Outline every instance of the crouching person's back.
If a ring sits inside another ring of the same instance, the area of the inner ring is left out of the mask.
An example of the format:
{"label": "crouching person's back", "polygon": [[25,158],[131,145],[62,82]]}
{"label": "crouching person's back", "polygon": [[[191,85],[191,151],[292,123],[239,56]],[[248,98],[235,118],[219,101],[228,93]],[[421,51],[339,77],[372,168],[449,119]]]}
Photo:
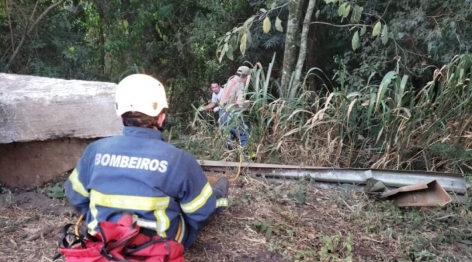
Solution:
{"label": "crouching person's back", "polygon": [[66,191],[69,202],[83,215],[90,235],[101,234],[100,223],[106,221],[118,224],[125,215],[129,214],[140,228],[139,234],[158,239],[167,239],[179,243],[186,249],[194,243],[203,226],[207,224],[215,213],[221,211],[227,206],[228,180],[222,178],[212,188],[194,156],[162,140],[162,132],[166,120],[168,107],[164,88],[160,82],[147,75],[138,74],[127,77],[119,83],[116,93],[116,112],[122,119],[124,126],[122,135],[98,140],[88,146],[75,169],[66,182]]}

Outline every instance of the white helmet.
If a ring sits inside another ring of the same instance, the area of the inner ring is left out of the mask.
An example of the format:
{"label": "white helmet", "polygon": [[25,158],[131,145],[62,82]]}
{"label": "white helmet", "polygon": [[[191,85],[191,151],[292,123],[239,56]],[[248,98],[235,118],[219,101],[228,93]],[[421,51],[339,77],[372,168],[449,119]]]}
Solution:
{"label": "white helmet", "polygon": [[150,76],[143,74],[133,74],[122,79],[118,85],[115,95],[115,100],[116,102],[115,107],[117,115],[120,116],[127,112],[132,111],[139,112],[152,117],[159,115],[163,109],[168,107],[164,86],[156,79]]}

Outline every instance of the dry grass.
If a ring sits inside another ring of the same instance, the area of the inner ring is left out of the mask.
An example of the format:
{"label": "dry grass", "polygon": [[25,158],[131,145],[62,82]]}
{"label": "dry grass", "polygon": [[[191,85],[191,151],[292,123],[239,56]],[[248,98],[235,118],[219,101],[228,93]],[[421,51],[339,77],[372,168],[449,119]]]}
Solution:
{"label": "dry grass", "polygon": [[[278,84],[270,78],[272,63],[266,71],[258,64],[251,80],[248,96],[253,105],[243,113],[252,126],[250,143],[251,150],[258,153],[257,163],[298,164],[331,167],[354,167],[402,170],[417,170],[451,172],[466,174],[472,173],[472,154],[467,145],[471,145],[472,119],[472,93],[470,87],[472,56],[463,55],[453,58],[449,64],[435,70],[433,79],[421,88],[415,88],[409,80],[410,76],[392,70],[385,75],[367,79],[364,87],[354,87],[344,80],[338,79],[338,84],[315,92],[303,90],[295,97],[275,96],[270,95],[270,87],[276,91]],[[207,128],[198,129],[202,121],[194,121],[191,129],[194,134],[193,138],[187,140],[183,147],[204,159],[222,160],[227,157],[218,146],[224,144],[218,131],[208,132]]]}
{"label": "dry grass", "polygon": [[[56,253],[55,247],[57,242],[57,238],[62,226],[71,221],[72,217],[62,214],[44,214],[42,206],[27,208],[23,208],[3,202],[0,208],[0,216],[1,232],[0,245],[2,248],[0,251],[0,261],[51,261],[52,256]],[[48,205],[48,202],[43,204]]]}
{"label": "dry grass", "polygon": [[[260,180],[244,175],[230,189],[232,203],[230,208],[218,216],[203,232],[195,246],[186,255],[186,261],[392,261],[466,261],[472,254],[472,233],[469,229],[472,222],[469,209],[467,205],[428,209],[398,209],[390,201],[378,202],[362,194],[347,190],[321,189],[313,187],[306,181],[300,181],[290,184]],[[69,214],[61,201],[46,198],[36,193],[38,201],[26,206],[24,201],[16,201],[23,195],[11,196],[3,193],[0,209],[1,239],[0,261],[50,261],[56,251],[57,239],[60,228],[67,223],[74,222],[76,218]]]}

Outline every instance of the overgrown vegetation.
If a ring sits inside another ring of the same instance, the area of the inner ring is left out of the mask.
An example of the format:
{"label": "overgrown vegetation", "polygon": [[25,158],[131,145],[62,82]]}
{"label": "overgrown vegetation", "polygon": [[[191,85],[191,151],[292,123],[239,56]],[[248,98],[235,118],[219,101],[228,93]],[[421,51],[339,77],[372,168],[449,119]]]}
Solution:
{"label": "overgrown vegetation", "polygon": [[[276,85],[270,78],[272,63],[267,72],[258,65],[251,79],[252,88],[249,94],[254,102],[252,108],[246,113],[253,126],[251,138],[253,148],[258,154],[258,161],[321,166],[346,167],[367,167],[387,169],[397,169],[460,172],[466,174],[470,172],[472,154],[468,149],[471,144],[471,127],[472,93],[470,89],[470,82],[472,61],[471,56],[463,55],[454,58],[450,63],[435,71],[433,79],[416,92],[411,86],[408,75],[401,75],[398,70],[388,72],[380,82],[375,82],[373,74],[363,88],[357,89],[343,81],[337,86],[332,86],[330,91],[322,92],[302,91],[296,99],[271,97],[269,90]],[[198,148],[202,150],[204,144],[223,144],[208,132],[205,139],[203,132],[199,138],[203,140]],[[311,73],[318,75],[322,74],[314,69]],[[342,70],[338,78],[344,79]],[[218,154],[212,153],[211,158],[218,157]]]}
{"label": "overgrown vegetation", "polygon": [[[139,72],[154,75],[166,85],[171,105],[170,124],[165,134],[169,142],[188,150],[199,158],[217,160],[238,160],[242,150],[224,150],[223,132],[196,117],[195,108],[209,99],[209,81],[216,80],[222,84],[243,63],[254,68],[247,92],[253,106],[242,114],[251,122],[252,130],[248,152],[257,152],[256,162],[337,167],[351,167],[458,172],[470,177],[472,166],[472,116],[471,50],[472,1],[466,0],[380,1],[311,0],[303,1],[277,0],[179,0],[126,1],[80,0],[64,1],[0,0],[0,71],[52,77],[116,82],[128,74]],[[262,251],[272,252],[291,261],[464,261],[471,256],[470,202],[433,209],[400,209],[387,201],[379,203],[360,193],[318,190],[303,180],[291,185],[280,185],[244,176],[232,190],[232,207],[205,231],[196,248],[187,254],[189,261],[251,260]],[[39,214],[29,208],[21,209],[14,202],[15,193],[3,193],[0,243],[9,247],[7,253],[0,252],[0,259],[10,259],[29,248],[20,248],[18,230],[33,232],[46,224],[51,229],[72,219]],[[56,239],[51,236],[27,245],[33,251],[23,256],[23,261],[38,261],[38,257],[50,257]],[[57,182],[37,191],[59,200],[64,197],[63,187]],[[313,16],[307,9],[314,5]]]}
{"label": "overgrown vegetation", "polygon": [[[374,79],[379,81],[398,65],[400,75],[409,74],[408,87],[417,91],[433,78],[434,70],[449,62],[454,56],[469,52],[472,39],[469,33],[472,10],[469,0],[397,1],[368,0],[364,1],[328,0],[313,1],[265,0],[224,0],[173,1],[165,0],[142,1],[60,0],[37,1],[33,0],[0,0],[0,71],[72,79],[82,79],[116,81],[133,72],[143,72],[157,76],[168,88],[173,107],[171,113],[181,113],[191,111],[191,104],[198,105],[208,100],[209,83],[213,78],[222,83],[233,73],[238,65],[246,61],[268,65],[275,51],[276,55],[272,76],[279,85],[277,89],[286,90],[289,86],[280,83],[285,63],[284,53],[291,52],[295,62],[299,54],[307,55],[292,70],[302,69],[302,76],[309,75],[304,87],[308,90],[319,92],[324,89],[323,84],[330,79],[338,84],[342,82],[358,89],[365,87],[369,76],[375,71]],[[229,37],[226,53],[220,64],[218,42],[227,38],[227,33],[238,32],[239,37]],[[286,35],[291,33],[288,22],[291,18],[295,19],[295,36],[289,46],[295,47],[285,51]],[[301,43],[302,21],[307,18],[308,22],[305,49],[299,48]],[[321,79],[307,73],[313,67],[319,68],[327,75]],[[305,17],[309,2],[314,2],[313,15]],[[296,17],[290,15],[290,10],[300,10]],[[188,114],[181,114],[178,119],[187,120]],[[278,90],[272,90],[274,95],[279,96]],[[292,69],[286,74],[291,77]],[[239,40],[245,34],[245,41]],[[343,74],[344,78],[334,77]]]}
{"label": "overgrown vegetation", "polygon": [[[256,70],[252,77],[249,89],[253,107],[246,113],[253,127],[252,150],[257,151],[259,161],[346,167],[365,167],[451,171],[466,173],[470,172],[470,93],[468,89],[470,69],[468,53],[472,39],[467,33],[472,12],[470,1],[406,1],[388,2],[373,0],[357,2],[335,0],[315,1],[312,17],[306,10],[310,1],[291,2],[287,0],[269,1],[230,0],[217,3],[213,0],[183,1],[154,0],[150,2],[92,1],[6,1],[1,2],[0,16],[2,52],[0,66],[9,72],[55,77],[115,81],[133,72],[142,72],[154,75],[166,84],[171,102],[171,138],[198,130],[197,125],[190,125],[196,107],[208,99],[208,83],[214,79],[223,84],[240,63],[252,64]],[[307,55],[294,67],[286,67],[285,37],[289,32],[288,19],[296,19],[301,33],[303,16],[308,34],[302,37],[306,42],[296,40],[292,56]],[[196,141],[217,144],[222,142],[202,129],[201,135],[188,142],[195,146]],[[228,158],[229,152],[193,152],[201,157]],[[287,68],[294,68],[291,82],[281,83],[282,71]],[[303,72],[299,83],[293,79],[301,68]],[[296,16],[290,15],[295,9],[302,11]]]}

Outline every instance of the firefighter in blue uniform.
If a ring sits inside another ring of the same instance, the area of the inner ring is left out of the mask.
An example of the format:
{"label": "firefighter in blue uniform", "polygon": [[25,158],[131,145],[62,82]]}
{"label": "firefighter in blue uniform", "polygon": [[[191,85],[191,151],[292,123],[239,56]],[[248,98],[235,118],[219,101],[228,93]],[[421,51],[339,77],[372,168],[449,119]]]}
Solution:
{"label": "firefighter in blue uniform", "polygon": [[223,178],[217,181],[214,185],[210,185],[202,169],[194,157],[186,151],[177,148],[162,139],[162,130],[167,117],[168,106],[164,86],[153,77],[142,74],[137,74],[126,77],[119,83],[115,94],[117,115],[122,118],[124,126],[122,135],[101,139],[90,144],[87,148],[65,184],[68,201],[84,216],[90,234],[97,232],[97,224],[113,214],[109,221],[117,221],[120,216],[119,211],[134,213],[137,223],[148,232],[176,240],[187,249],[195,242],[198,235],[214,214],[223,211],[228,205],[227,197],[229,185],[227,179]]}

